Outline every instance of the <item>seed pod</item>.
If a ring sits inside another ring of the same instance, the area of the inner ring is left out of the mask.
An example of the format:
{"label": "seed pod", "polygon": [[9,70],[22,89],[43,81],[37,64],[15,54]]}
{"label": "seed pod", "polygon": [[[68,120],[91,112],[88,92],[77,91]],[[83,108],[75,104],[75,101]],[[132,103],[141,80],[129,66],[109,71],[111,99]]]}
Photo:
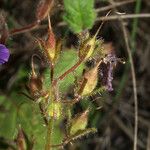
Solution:
{"label": "seed pod", "polygon": [[68,127],[69,133],[71,135],[73,135],[77,133],[78,131],[83,130],[86,128],[88,121],[88,117],[89,109],[88,109],[82,113],[77,115],[76,117],[71,120]]}
{"label": "seed pod", "polygon": [[84,73],[84,81],[86,78],[86,83],[84,87],[83,88],[82,93],[80,93],[81,96],[85,96],[91,93],[95,88],[97,84],[98,78],[98,68],[101,62],[101,60],[95,67],[88,71]]}
{"label": "seed pod", "polygon": [[32,69],[31,74],[29,80],[28,86],[30,93],[33,97],[33,98],[37,99],[35,98],[39,98],[42,92],[43,86],[43,76],[41,75],[37,75],[37,73],[35,72],[33,60],[34,55],[33,54],[31,63]]}
{"label": "seed pod", "polygon": [[42,89],[42,86],[43,82],[41,78],[33,75],[32,73],[31,76],[29,80],[29,84],[28,84],[30,91],[31,95],[34,97],[38,96]]}

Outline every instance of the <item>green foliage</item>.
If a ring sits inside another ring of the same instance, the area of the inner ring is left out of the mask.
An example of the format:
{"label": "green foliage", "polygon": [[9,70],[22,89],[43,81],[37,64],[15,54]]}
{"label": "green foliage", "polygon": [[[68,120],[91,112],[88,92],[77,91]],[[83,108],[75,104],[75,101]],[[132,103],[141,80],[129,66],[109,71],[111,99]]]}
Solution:
{"label": "green foliage", "polygon": [[65,12],[66,12],[63,18],[64,18],[64,19],[68,24],[73,32],[78,33],[84,30],[85,29],[89,29],[93,26],[96,16],[96,14],[94,8],[94,0],[64,0],[64,2]]}
{"label": "green foliage", "polygon": [[17,136],[18,130],[20,125],[28,136],[30,140],[31,141],[36,138],[35,142],[34,149],[39,150],[41,150],[43,147],[45,143],[45,141],[44,137],[46,133],[46,127],[44,126],[44,122],[42,117],[37,106],[32,103],[28,101],[26,101],[26,98],[22,96],[19,96],[15,94],[12,94],[11,97],[0,96],[0,104],[3,109],[3,112],[0,112],[0,130],[0,136],[5,138],[6,139],[13,140],[17,138]]}
{"label": "green foliage", "polygon": [[[54,76],[57,77],[61,75],[67,70],[73,66],[77,61],[78,57],[77,52],[74,50],[68,50],[64,51],[60,57],[60,59],[58,63],[57,63],[55,67]],[[65,92],[74,82],[75,81],[75,77],[72,73],[68,75],[64,78],[64,80],[60,82],[60,90],[61,92]],[[48,87],[49,87],[50,83],[49,80],[50,82],[49,70],[47,69],[45,73],[45,86]],[[83,62],[75,71],[75,75],[78,76],[80,76],[82,73],[84,66]]]}
{"label": "green foliage", "polygon": [[1,130],[0,131],[0,136],[2,136],[8,139],[13,139],[15,135],[16,120],[17,118],[17,112],[15,108],[11,103],[10,101],[9,103],[9,99],[7,99],[4,97],[0,97],[1,105],[2,109],[3,107],[3,111],[4,112],[0,113],[0,129],[3,129]]}

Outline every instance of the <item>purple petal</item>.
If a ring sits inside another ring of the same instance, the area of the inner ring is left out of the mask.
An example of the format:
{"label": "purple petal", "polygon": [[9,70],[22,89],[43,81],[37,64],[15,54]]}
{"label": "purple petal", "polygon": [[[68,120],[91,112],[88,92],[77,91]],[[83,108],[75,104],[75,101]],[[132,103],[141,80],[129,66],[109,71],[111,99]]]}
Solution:
{"label": "purple petal", "polygon": [[5,45],[1,44],[0,45],[0,64],[3,64],[7,62],[9,58],[10,54],[8,49],[7,49]]}
{"label": "purple petal", "polygon": [[102,86],[105,86],[108,91],[113,91],[112,85],[113,75],[113,65],[110,63],[104,64],[106,63],[102,63],[100,67],[100,78]]}
{"label": "purple petal", "polygon": [[100,72],[101,84],[106,87],[107,90],[109,91],[113,91],[112,83],[113,79],[113,75],[114,65],[115,67],[118,61],[118,59],[114,53],[111,53],[109,54],[105,57],[103,62],[105,63],[101,64],[100,68]]}

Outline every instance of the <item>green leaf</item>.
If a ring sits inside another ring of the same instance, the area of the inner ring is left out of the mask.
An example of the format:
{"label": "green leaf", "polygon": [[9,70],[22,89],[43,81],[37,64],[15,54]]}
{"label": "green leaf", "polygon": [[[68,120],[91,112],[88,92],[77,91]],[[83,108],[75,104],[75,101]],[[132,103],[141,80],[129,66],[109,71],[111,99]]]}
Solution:
{"label": "green leaf", "polygon": [[[3,107],[4,111],[0,113],[0,136],[4,136],[2,137],[9,139],[13,139],[15,136],[16,122],[17,116],[17,112],[15,108],[10,101],[10,99],[7,99],[3,97],[4,99],[4,100],[1,106]],[[0,100],[2,98],[1,96]]]}
{"label": "green leaf", "polygon": [[35,143],[34,144],[34,150],[39,150],[43,149],[43,148],[45,144],[46,126],[45,127],[43,119],[39,111],[39,109],[37,105],[30,104],[26,103],[24,103],[20,108],[18,114],[18,124],[21,125],[21,126],[25,132],[28,136],[30,140],[33,138]]}
{"label": "green leaf", "polygon": [[96,17],[96,14],[94,8],[94,0],[64,0],[64,2],[65,12],[66,12],[63,17],[64,19],[70,27],[73,32],[78,33],[85,29],[89,29],[92,28],[93,25]]}
{"label": "green leaf", "polygon": [[[56,65],[54,73],[54,77],[58,77],[63,74],[63,73],[69,69],[77,62],[78,56],[76,51],[74,50],[67,50],[63,52],[58,63]],[[74,73],[71,73],[65,77],[60,83],[60,91],[63,92],[67,91],[68,88],[74,83],[75,77],[73,74]],[[45,73],[45,79],[44,84],[45,82],[44,86],[48,88],[50,84],[50,76],[49,78],[50,74],[48,69]],[[82,73],[84,68],[84,64],[82,63],[75,71],[75,75],[78,76],[80,76]]]}

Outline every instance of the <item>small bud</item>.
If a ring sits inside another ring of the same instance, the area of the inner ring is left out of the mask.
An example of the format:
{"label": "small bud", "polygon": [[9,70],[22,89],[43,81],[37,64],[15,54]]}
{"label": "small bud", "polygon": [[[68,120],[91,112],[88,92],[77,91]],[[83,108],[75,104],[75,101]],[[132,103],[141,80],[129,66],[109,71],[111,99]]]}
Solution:
{"label": "small bud", "polygon": [[47,111],[49,112],[47,112],[49,117],[52,117],[56,119],[60,118],[62,114],[62,106],[60,102],[57,102],[55,101],[50,104],[49,105]]}
{"label": "small bud", "polygon": [[50,22],[50,18],[49,20],[49,24],[48,33],[48,37],[46,41],[45,41],[41,39],[37,39],[37,40],[39,43],[39,44],[44,51],[45,55],[47,58],[49,62],[54,64],[57,60],[59,56],[59,54],[61,50],[61,43],[60,41],[56,41],[55,36],[52,30]]}
{"label": "small bud", "polygon": [[87,110],[80,114],[79,114],[74,118],[70,121],[69,126],[69,134],[72,135],[76,134],[78,131],[83,130],[86,128],[88,121],[88,117],[89,109],[87,109]]}

